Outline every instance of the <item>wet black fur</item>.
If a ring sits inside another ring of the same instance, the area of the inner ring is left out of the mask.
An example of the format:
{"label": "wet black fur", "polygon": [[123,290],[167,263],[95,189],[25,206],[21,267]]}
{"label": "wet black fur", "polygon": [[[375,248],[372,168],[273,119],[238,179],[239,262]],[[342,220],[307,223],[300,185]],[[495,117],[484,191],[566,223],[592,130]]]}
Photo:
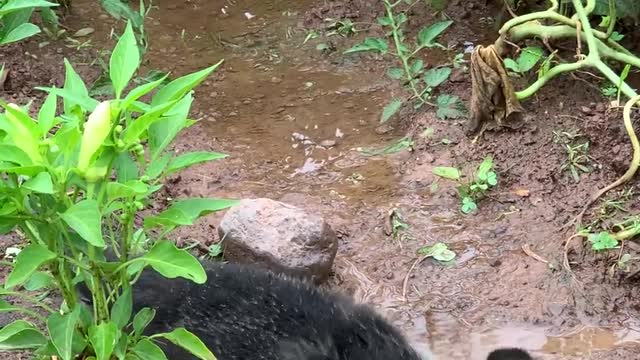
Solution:
{"label": "wet black fur", "polygon": [[517,348],[507,348],[501,349],[496,350],[489,354],[487,360],[533,360],[531,356],[525,351],[521,349]]}
{"label": "wet black fur", "polygon": [[[339,294],[322,290],[309,283],[280,276],[254,266],[227,264],[213,262],[204,264],[208,278],[206,284],[200,285],[181,278],[168,280],[150,269],[144,271],[133,290],[134,314],[144,307],[156,309],[155,318],[144,333],[149,335],[170,331],[178,327],[184,327],[197,335],[220,360],[432,360],[418,355],[399,332],[368,306],[356,304],[350,299]],[[487,360],[531,360],[527,353],[517,349],[501,349],[493,352]],[[162,346],[169,360],[192,360],[196,357],[166,341]],[[79,287],[85,298],[90,298],[87,288]]]}
{"label": "wet black fur", "polygon": [[[417,353],[410,347],[401,334],[367,306],[358,305],[348,298],[321,290],[305,282],[285,278],[252,266],[212,263],[206,265],[208,279],[206,284],[200,285],[180,278],[169,280],[149,269],[145,271],[134,287],[134,313],[147,306],[157,310],[154,321],[147,327],[146,335],[170,331],[178,327],[184,327],[197,335],[220,360],[419,360]],[[196,359],[191,355],[169,343],[163,346],[169,360]],[[89,295],[85,287],[83,296]]]}

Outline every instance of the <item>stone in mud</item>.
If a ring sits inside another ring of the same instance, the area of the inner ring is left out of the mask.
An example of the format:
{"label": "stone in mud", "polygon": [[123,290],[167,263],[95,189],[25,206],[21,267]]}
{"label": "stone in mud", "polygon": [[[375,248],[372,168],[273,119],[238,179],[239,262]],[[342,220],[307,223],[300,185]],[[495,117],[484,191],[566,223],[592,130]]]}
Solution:
{"label": "stone in mud", "polygon": [[[150,335],[169,332],[178,327],[184,327],[200,338],[219,360],[432,360],[430,355],[421,357],[411,347],[402,334],[368,306],[357,304],[347,297],[317,288],[308,282],[296,280],[253,266],[215,262],[203,264],[207,273],[207,283],[199,285],[183,278],[167,279],[150,269],[145,269],[133,288],[133,310],[135,314],[145,307],[153,308],[157,313],[143,334]],[[196,360],[194,356],[165,340],[161,346],[170,360]],[[91,298],[86,286],[80,286],[82,299],[86,301]]]}
{"label": "stone in mud", "polygon": [[322,217],[310,214],[299,208],[280,202],[265,198],[243,200],[226,213],[219,226],[219,234],[223,241],[225,258],[233,262],[242,263],[256,263],[273,271],[283,273],[295,277],[310,279],[316,283],[320,283],[328,279],[337,250],[338,243],[335,233]]}

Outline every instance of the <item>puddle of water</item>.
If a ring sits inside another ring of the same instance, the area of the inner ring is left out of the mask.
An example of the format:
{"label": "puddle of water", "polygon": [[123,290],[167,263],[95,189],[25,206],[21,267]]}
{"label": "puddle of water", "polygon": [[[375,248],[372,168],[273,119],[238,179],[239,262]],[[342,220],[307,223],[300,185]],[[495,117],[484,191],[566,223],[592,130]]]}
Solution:
{"label": "puddle of water", "polygon": [[598,351],[608,350],[631,343],[640,344],[640,332],[629,329],[607,329],[591,327],[587,327],[575,332],[563,335],[546,335],[547,329],[543,328],[503,327],[482,332],[475,332],[471,334],[471,347],[473,356],[471,360],[484,360],[490,351],[498,347],[520,347],[539,355],[572,356],[587,356]]}

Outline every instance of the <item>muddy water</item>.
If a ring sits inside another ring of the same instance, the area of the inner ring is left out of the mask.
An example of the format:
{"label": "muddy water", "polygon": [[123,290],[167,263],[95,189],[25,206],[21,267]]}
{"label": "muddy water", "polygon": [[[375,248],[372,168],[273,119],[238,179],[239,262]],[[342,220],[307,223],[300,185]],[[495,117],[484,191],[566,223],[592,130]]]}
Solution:
{"label": "muddy water", "polygon": [[[625,328],[588,328],[567,333],[557,333],[558,323],[535,327],[514,322],[510,319],[540,318],[549,311],[561,319],[566,300],[559,292],[557,304],[543,304],[534,296],[541,293],[535,276],[550,271],[547,264],[530,260],[518,247],[519,240],[532,243],[553,233],[543,228],[533,233],[523,226],[523,215],[504,207],[472,218],[459,216],[457,200],[445,183],[435,195],[428,191],[432,166],[449,164],[444,152],[433,152],[430,159],[405,172],[402,162],[411,156],[407,151],[391,156],[367,156],[360,150],[390,144],[402,138],[401,132],[377,133],[380,110],[392,94],[381,71],[369,71],[365,65],[343,56],[322,57],[312,45],[301,45],[307,31],[298,25],[301,14],[313,1],[202,0],[158,0],[146,27],[151,35],[146,67],[182,75],[225,59],[225,64],[214,79],[197,88],[194,116],[202,121],[178,143],[178,149],[203,149],[221,151],[231,155],[223,164],[208,165],[185,173],[177,187],[186,193],[209,196],[263,196],[283,199],[325,215],[338,230],[348,235],[336,260],[336,284],[362,302],[373,303],[417,342],[448,359],[481,359],[496,346],[522,346],[545,358],[580,357],[640,340],[640,333]],[[415,262],[417,248],[443,240],[459,255],[455,263],[446,267],[429,260]],[[78,26],[96,26],[95,44],[104,43],[113,23],[108,19],[92,21],[92,0],[75,2]],[[410,225],[405,238],[393,240],[383,234],[384,225],[390,208],[398,208]]]}

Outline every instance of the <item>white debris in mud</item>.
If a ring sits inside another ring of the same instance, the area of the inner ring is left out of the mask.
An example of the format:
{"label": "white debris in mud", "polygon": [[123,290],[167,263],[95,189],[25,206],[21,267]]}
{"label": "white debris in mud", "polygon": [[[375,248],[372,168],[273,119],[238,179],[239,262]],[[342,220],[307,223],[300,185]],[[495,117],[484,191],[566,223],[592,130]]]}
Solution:
{"label": "white debris in mud", "polygon": [[325,160],[319,161],[321,162],[317,162],[312,158],[307,158],[303,166],[299,168],[295,169],[294,173],[289,176],[293,177],[298,174],[305,174],[314,172],[318,170],[324,166],[325,162]]}

